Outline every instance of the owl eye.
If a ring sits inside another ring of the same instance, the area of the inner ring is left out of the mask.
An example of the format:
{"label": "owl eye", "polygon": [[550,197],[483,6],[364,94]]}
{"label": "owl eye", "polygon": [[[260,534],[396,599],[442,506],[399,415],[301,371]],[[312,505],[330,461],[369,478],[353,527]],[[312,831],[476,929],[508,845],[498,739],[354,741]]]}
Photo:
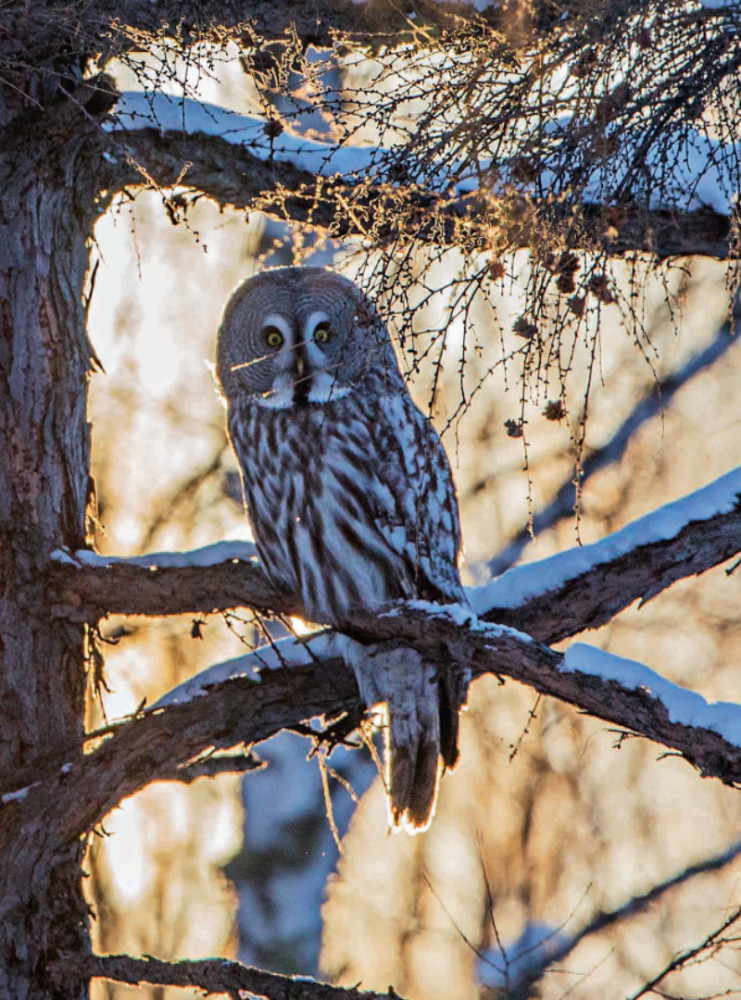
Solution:
{"label": "owl eye", "polygon": [[329,323],[326,321],[321,321],[316,327],[314,331],[313,338],[316,343],[326,343],[330,340],[331,334],[331,329]]}
{"label": "owl eye", "polygon": [[276,326],[266,326],[263,332],[266,344],[272,348],[279,348],[284,342],[284,337],[281,331]]}

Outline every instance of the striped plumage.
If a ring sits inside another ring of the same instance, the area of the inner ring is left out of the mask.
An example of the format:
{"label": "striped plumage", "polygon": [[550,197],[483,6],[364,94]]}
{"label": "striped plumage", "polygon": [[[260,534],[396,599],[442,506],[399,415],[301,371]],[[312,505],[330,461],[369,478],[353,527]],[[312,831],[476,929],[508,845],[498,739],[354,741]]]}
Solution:
{"label": "striped plumage", "polygon": [[[375,608],[392,600],[421,598],[446,602],[465,601],[457,567],[460,544],[457,505],[448,461],[435,431],[412,402],[394,356],[387,331],[362,293],[341,276],[315,268],[285,268],[265,272],[241,285],[227,306],[219,337],[217,371],[228,406],[229,433],[241,468],[245,499],[258,550],[267,574],[276,584],[301,596],[307,619],[340,626],[348,612]],[[368,660],[373,686],[359,677],[361,691],[372,686],[389,705],[388,775],[392,822],[416,829],[426,827],[434,806],[441,757],[447,768],[457,763],[458,700],[447,677],[442,677],[413,650],[380,646]]]}

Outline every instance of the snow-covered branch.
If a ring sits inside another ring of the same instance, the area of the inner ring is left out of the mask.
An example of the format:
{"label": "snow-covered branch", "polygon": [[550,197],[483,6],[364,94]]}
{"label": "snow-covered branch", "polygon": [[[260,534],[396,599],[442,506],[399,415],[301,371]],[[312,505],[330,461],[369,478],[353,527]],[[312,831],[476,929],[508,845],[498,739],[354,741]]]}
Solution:
{"label": "snow-covered branch", "polygon": [[[403,213],[379,213],[379,206],[394,204],[381,179],[358,197],[351,180],[336,175],[324,181],[306,169],[304,156],[259,156],[249,147],[207,131],[162,130],[152,127],[117,131],[120,158],[115,148],[108,149],[100,186],[111,192],[155,182],[164,189],[176,185],[204,194],[223,206],[252,209],[258,207],[266,214],[330,231],[336,236],[364,236],[373,228],[376,238],[378,214],[384,214],[388,223],[381,242],[388,244],[398,238],[455,245],[460,236],[460,221],[464,218],[471,233],[475,234],[477,216],[483,216],[481,199],[473,194],[449,200],[433,189],[415,188],[406,193]],[[723,260],[729,257],[730,216],[708,207],[688,211],[666,210],[639,211],[631,206],[624,209],[619,235],[600,238],[603,205],[582,205],[584,221],[595,228],[589,242],[613,256],[648,251],[660,259],[692,253]],[[505,211],[497,221],[511,249],[529,247],[537,237],[537,210],[512,220]],[[337,220],[337,205],[350,194],[353,199],[353,215]],[[481,238],[492,221],[489,213],[481,227]],[[428,209],[435,205],[434,226]],[[539,199],[529,199],[532,208],[540,204]],[[401,225],[393,226],[394,214]]]}
{"label": "snow-covered branch", "polygon": [[279,591],[271,585],[259,564],[254,559],[254,545],[217,543],[204,549],[180,553],[154,553],[150,556],[127,559],[101,556],[89,551],[79,551],[72,557],[62,552],[56,552],[50,570],[50,586],[48,592],[53,616],[79,621],[94,622],[108,614],[143,615],[159,616],[186,613],[199,614],[246,606],[259,610],[290,614],[299,613],[301,608],[298,598]]}
{"label": "snow-covered branch", "polygon": [[381,993],[331,985],[306,976],[287,976],[222,959],[169,962],[149,957],[137,958],[127,955],[90,955],[66,960],[62,956],[50,965],[51,978],[68,983],[73,978],[81,983],[93,978],[101,978],[134,985],[145,984],[186,988],[192,987],[209,995],[238,995],[247,994],[272,1000],[403,1000],[396,991]]}
{"label": "snow-covered branch", "polygon": [[481,617],[512,626],[545,642],[554,642],[605,624],[636,600],[644,604],[678,580],[702,573],[741,552],[741,469],[736,469],[700,490],[652,512],[594,544],[571,549],[545,560],[515,568],[471,592],[471,604]]}
{"label": "snow-covered branch", "polygon": [[[395,203],[381,184],[369,186],[359,195],[354,178],[330,171],[326,178],[307,169],[306,163],[323,158],[331,162],[331,148],[320,149],[320,143],[298,143],[282,156],[260,146],[246,145],[205,131],[188,132],[174,128],[166,133],[154,127],[118,130],[100,168],[99,187],[111,193],[132,187],[157,185],[164,189],[174,186],[206,195],[223,206],[256,210],[279,219],[309,224],[316,230],[331,231],[333,236],[364,236],[372,227],[385,244],[402,235],[423,242],[432,240],[451,245],[455,242],[456,226],[463,216],[474,214],[478,204],[476,198],[455,199],[443,205],[439,193],[415,188],[403,198],[408,215],[403,232],[390,218],[383,232],[376,225],[383,206]],[[720,257],[727,255],[723,234],[728,232],[728,219],[718,217],[719,232],[705,252]],[[336,209],[352,194],[354,216],[339,220]],[[434,202],[437,226],[432,226],[425,214]],[[527,245],[523,226],[513,230],[522,246]],[[235,134],[241,131],[235,120],[231,121]]]}
{"label": "snow-covered branch", "polygon": [[[703,489],[647,515],[593,545],[578,547],[542,561],[516,568],[468,593],[473,608],[482,620],[510,625],[544,642],[553,642],[603,624],[637,600],[645,602],[678,580],[707,571],[741,551],[741,470],[735,470]],[[252,560],[254,549],[248,546],[225,547],[221,544],[194,552],[120,559],[80,551],[73,557],[58,552],[48,568],[47,593],[54,616],[92,623],[108,613],[151,615],[209,612],[242,606],[288,614],[300,613],[300,603],[295,597],[277,592],[268,582],[258,563]]]}
{"label": "snow-covered branch", "polygon": [[563,655],[511,628],[485,623],[460,605],[445,607],[413,602],[374,616],[364,614],[346,624],[357,640],[329,630],[302,640],[289,639],[213,668],[174,690],[152,709],[122,724],[92,752],[61,762],[55,772],[25,788],[8,790],[1,800],[5,806],[27,812],[30,821],[43,815],[45,835],[64,845],[76,840],[121,800],[158,778],[172,778],[177,768],[189,768],[203,756],[241,744],[253,745],[313,717],[332,719],[359,706],[359,693],[350,665],[358,663],[363,645],[394,639],[414,646],[443,670],[452,669],[471,679],[485,674],[508,676],[633,734],[640,735],[682,755],[703,774],[732,785],[741,784],[741,706],[725,703],[709,704],[699,695],[673,684],[646,667],[577,643]]}

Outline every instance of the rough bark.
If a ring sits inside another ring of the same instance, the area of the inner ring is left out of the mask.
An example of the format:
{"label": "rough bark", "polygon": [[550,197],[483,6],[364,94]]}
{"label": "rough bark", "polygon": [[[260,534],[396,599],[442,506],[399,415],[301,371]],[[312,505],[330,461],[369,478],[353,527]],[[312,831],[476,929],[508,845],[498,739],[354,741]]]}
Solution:
{"label": "rough bark", "polygon": [[[85,626],[53,619],[38,580],[56,546],[85,543],[85,518],[89,487],[89,429],[86,419],[86,388],[90,362],[82,293],[88,262],[86,243],[95,208],[84,181],[87,128],[62,113],[50,120],[20,120],[15,128],[6,128],[0,162],[0,786],[17,781],[20,774],[43,776],[66,749],[79,746],[83,723],[85,678]],[[49,997],[46,964],[57,952],[87,949],[87,913],[81,890],[81,840],[71,841],[61,849],[49,842],[45,817],[40,813],[21,826],[13,809],[0,811],[0,996],[23,1000]],[[83,995],[78,987],[54,994],[63,998]],[[81,208],[79,195],[89,199]]]}

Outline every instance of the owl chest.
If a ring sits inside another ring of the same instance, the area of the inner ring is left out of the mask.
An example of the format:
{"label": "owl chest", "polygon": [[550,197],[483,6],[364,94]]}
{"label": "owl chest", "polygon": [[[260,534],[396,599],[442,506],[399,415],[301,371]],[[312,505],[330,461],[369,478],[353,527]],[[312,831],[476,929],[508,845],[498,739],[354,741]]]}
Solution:
{"label": "owl chest", "polygon": [[253,519],[261,528],[270,520],[285,530],[290,525],[300,525],[307,514],[323,502],[331,472],[328,460],[328,444],[326,430],[309,422],[293,422],[268,414],[266,418],[255,420],[254,431],[246,444],[248,455],[244,465],[245,483]]}
{"label": "owl chest", "polygon": [[368,435],[350,419],[341,426],[330,426],[326,420],[307,421],[297,428],[297,421],[280,420],[270,413],[268,421],[261,422],[251,436],[249,459],[243,461],[245,492],[258,549],[269,575],[278,583],[301,595],[309,616],[318,621],[335,622],[351,610],[373,606],[407,594],[409,583],[403,559],[394,551],[379,520],[378,496],[370,462]]}

